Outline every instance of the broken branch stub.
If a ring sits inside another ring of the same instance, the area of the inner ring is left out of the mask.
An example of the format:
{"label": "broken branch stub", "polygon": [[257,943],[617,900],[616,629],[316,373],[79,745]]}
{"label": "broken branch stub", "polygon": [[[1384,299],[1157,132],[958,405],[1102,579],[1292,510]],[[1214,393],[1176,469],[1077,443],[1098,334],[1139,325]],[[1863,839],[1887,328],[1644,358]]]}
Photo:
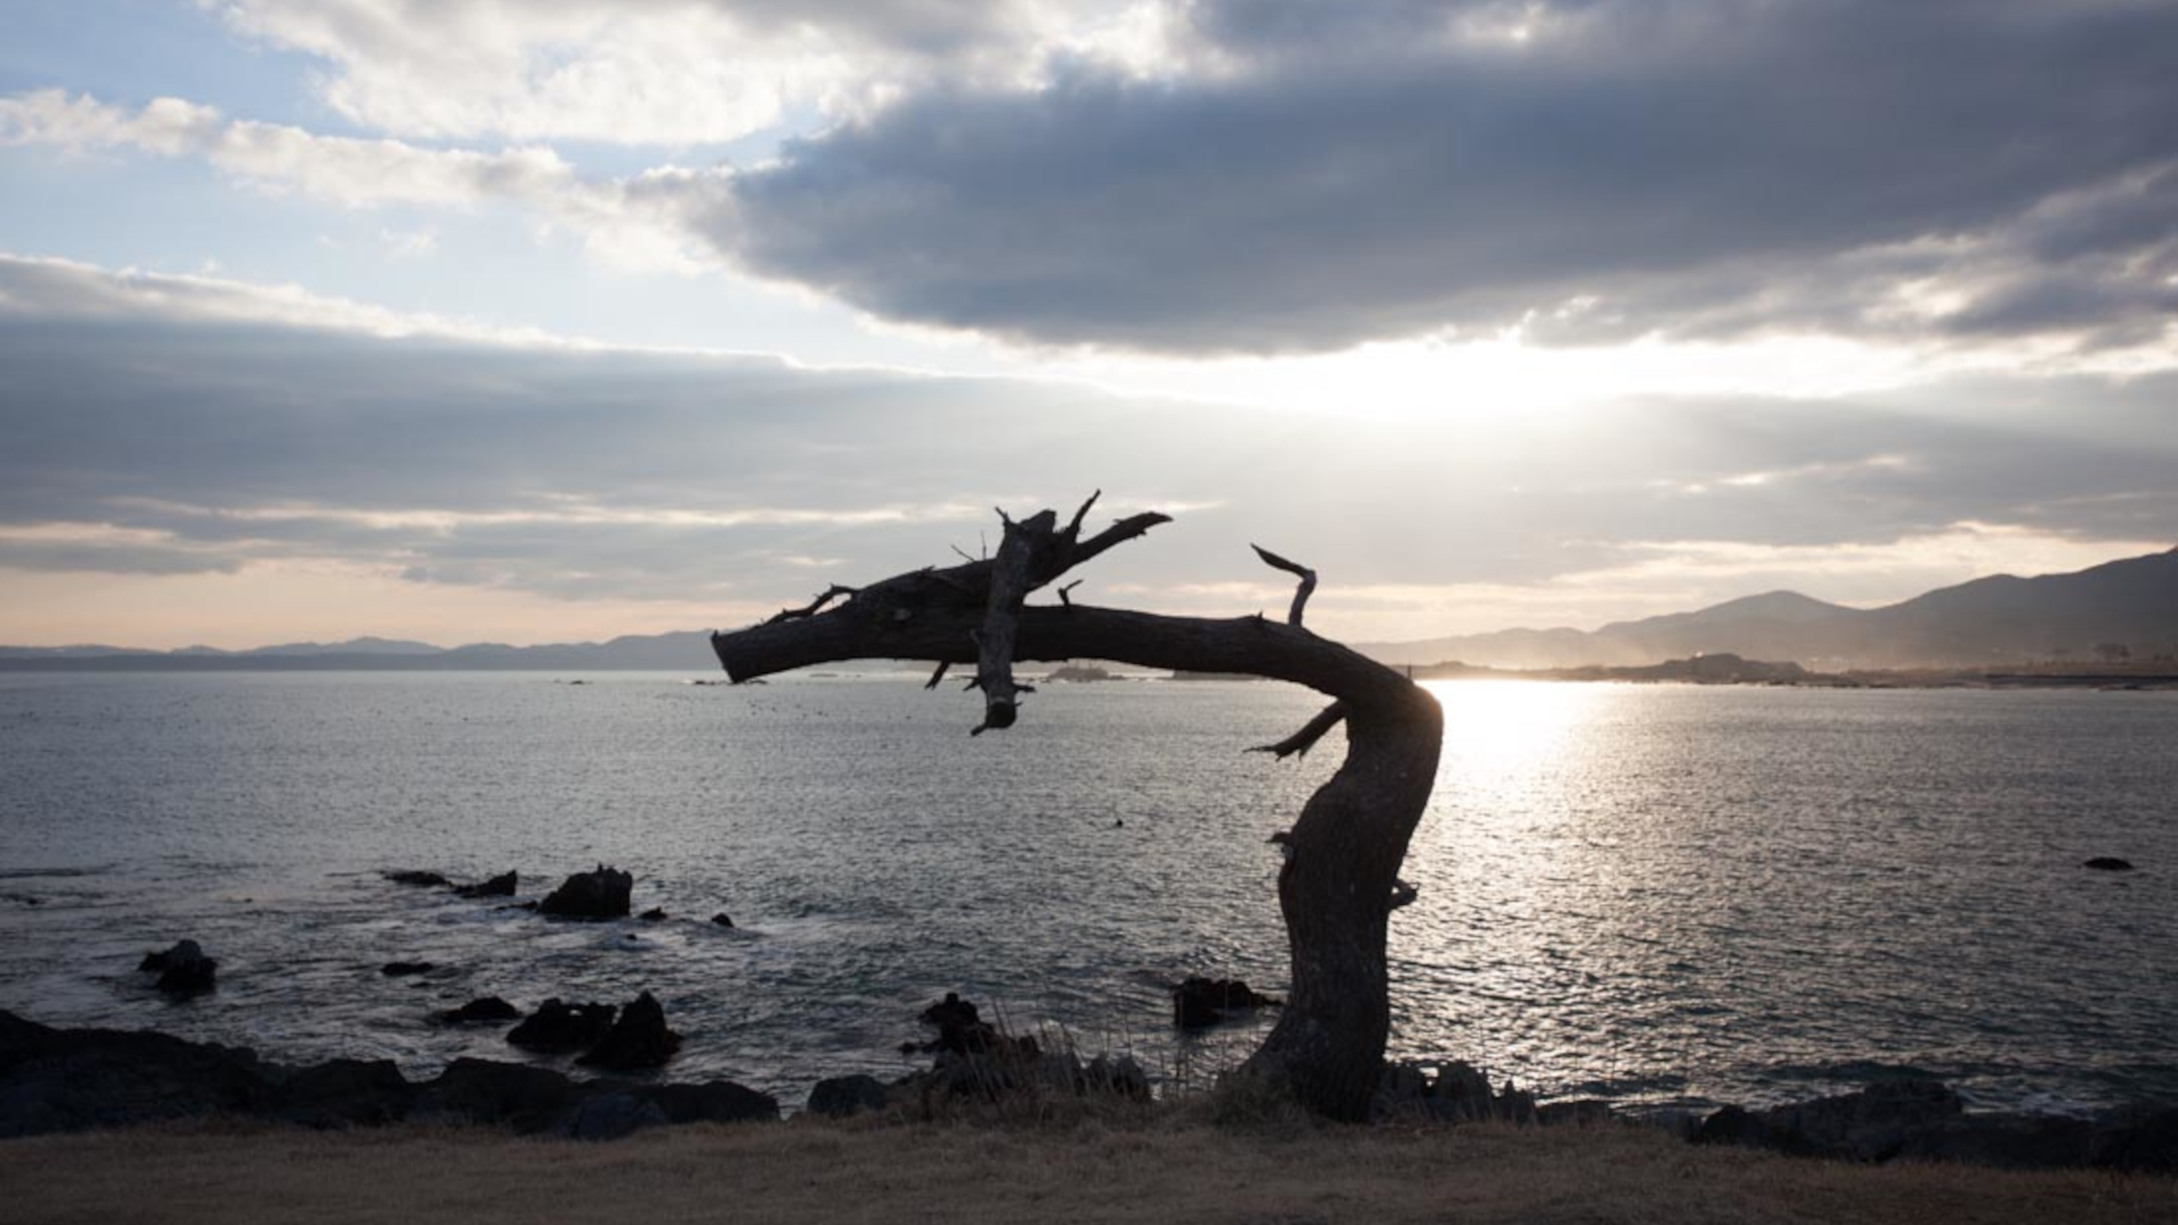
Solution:
{"label": "broken branch stub", "polygon": [[814,616],[835,598],[843,595],[851,597],[856,593],[856,589],[834,583],[811,600],[809,604],[796,608],[783,609],[764,624],[772,624]]}
{"label": "broken branch stub", "polygon": [[1279,742],[1252,748],[1249,752],[1268,752],[1281,760],[1288,756],[1304,756],[1325,735],[1346,718],[1347,710],[1343,701],[1334,701],[1294,734]]}
{"label": "broken branch stub", "polygon": [[1315,571],[1267,550],[1258,545],[1250,545],[1265,563],[1275,568],[1299,576],[1300,582],[1289,611],[1288,624],[1298,627],[1302,624],[1305,605],[1317,585],[1318,578]]}

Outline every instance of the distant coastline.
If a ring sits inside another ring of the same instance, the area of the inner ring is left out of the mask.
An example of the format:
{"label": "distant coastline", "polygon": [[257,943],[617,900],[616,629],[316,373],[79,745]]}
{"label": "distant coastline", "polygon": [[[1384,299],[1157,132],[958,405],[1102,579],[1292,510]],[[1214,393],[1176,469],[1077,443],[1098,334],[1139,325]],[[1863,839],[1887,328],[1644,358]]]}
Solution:
{"label": "distant coastline", "polygon": [[[1415,641],[1351,644],[1356,651],[1424,678],[1503,676],[1524,679],[1927,687],[1931,685],[2084,686],[2178,683],[2178,548],[2065,574],[2025,578],[1997,575],[1941,589],[1883,609],[1853,609],[1785,591],[1746,597],[1694,611],[1605,625],[1593,631],[1517,629]],[[0,671],[716,671],[707,630],[618,637],[606,642],[517,646],[488,642],[445,648],[421,642],[364,637],[337,643],[293,643],[239,651],[200,647],[163,651],[95,645],[52,647],[0,646]]]}
{"label": "distant coastline", "polygon": [[1592,666],[1548,669],[1506,669],[1452,662],[1409,668],[1410,675],[1416,680],[1506,680],[1635,683],[1678,683],[1821,688],[2063,688],[2178,689],[2178,665],[2158,661],[2088,671],[2064,662],[1988,668],[1936,668],[1815,672],[1793,664],[1744,659],[1731,653],[1667,661],[1661,664],[1619,667]]}
{"label": "distant coastline", "polygon": [[[1850,669],[1833,672],[1812,671],[1795,663],[1746,659],[1733,653],[1717,653],[1642,665],[1520,669],[1451,661],[1402,667],[1412,679],[1643,684],[1682,684],[1861,689],[1918,688],[2178,690],[2178,664],[2156,659],[2083,669],[2077,661],[2057,660],[1975,668]],[[485,652],[462,648],[426,654],[328,653],[319,654],[106,652],[87,654],[0,654],[0,673],[283,673],[636,672],[715,673],[716,666],[708,651],[686,657],[616,656],[598,643],[574,647],[499,648]],[[1094,663],[1076,661],[1043,678],[1062,681],[1261,681],[1249,675],[1186,672],[1156,677],[1108,671]],[[921,669],[883,660],[862,661],[874,670],[920,673]]]}

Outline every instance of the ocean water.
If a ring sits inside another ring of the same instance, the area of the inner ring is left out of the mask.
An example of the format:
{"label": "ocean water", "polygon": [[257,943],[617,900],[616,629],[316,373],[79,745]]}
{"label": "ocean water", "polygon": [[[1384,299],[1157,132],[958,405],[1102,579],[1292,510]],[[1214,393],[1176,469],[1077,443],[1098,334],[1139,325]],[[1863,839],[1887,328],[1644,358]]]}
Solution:
{"label": "ocean water", "polygon": [[[734,689],[661,674],[338,674],[0,675],[0,1006],[55,1024],[143,1027],[256,1047],[269,1058],[390,1057],[419,1076],[460,1055],[525,1060],[494,1028],[445,1030],[428,1013],[481,995],[621,1001],[650,989],[687,1040],[670,1078],[732,1077],[798,1104],[819,1076],[906,1071],[921,1005],[950,989],[997,1008],[1016,1029],[1063,1028],[1083,1049],[1128,1049],[1161,1077],[1194,1081],[1245,1054],[1265,1021],[1182,1038],[1170,1030],[1167,984],[1193,972],[1238,977],[1280,994],[1287,973],[1268,834],[1287,825],[1342,751],[1336,735],[1298,764],[1242,752],[1297,728],[1322,699],[1282,684],[1146,681],[1045,687],[1011,731],[970,739],[974,699],[904,678],[802,677]],[[1449,716],[1442,775],[1407,862],[1421,898],[1393,919],[1394,1054],[1470,1061],[1550,1097],[1593,1096],[1649,1107],[1799,1100],[1908,1067],[1947,1079],[1977,1107],[2075,1110],[2178,1094],[2178,693],[1859,691],[1464,682],[1434,686]],[[666,922],[565,923],[382,880],[385,869],[428,868],[462,879],[519,869],[525,898],[601,861],[635,873],[635,909],[663,906]],[[222,961],[218,992],[186,1003],[163,1000],[133,968],[142,954],[186,935]],[[390,960],[436,962],[421,980],[383,977]],[[2093,854],[2132,859],[2132,874],[2081,870]]]}

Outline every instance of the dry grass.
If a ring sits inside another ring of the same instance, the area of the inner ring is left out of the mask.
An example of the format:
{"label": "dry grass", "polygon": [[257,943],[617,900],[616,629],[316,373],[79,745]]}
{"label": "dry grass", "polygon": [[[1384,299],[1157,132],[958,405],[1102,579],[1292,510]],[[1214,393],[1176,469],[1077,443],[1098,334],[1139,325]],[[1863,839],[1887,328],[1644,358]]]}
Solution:
{"label": "dry grass", "polygon": [[411,1127],[339,1134],[223,1128],[165,1129],[0,1141],[0,1216],[12,1222],[96,1222],[401,1222],[561,1221],[846,1223],[1083,1221],[1272,1222],[1651,1222],[1684,1225],[1705,1222],[2178,1222],[2178,1181],[2083,1172],[2019,1174],[1934,1166],[1865,1168],[1687,1146],[1657,1132],[1629,1129],[1312,1130],[1287,1135],[1168,1122],[1126,1127],[833,1126],[801,1120],[789,1125],[663,1129],[610,1145],[518,1139],[496,1133]]}

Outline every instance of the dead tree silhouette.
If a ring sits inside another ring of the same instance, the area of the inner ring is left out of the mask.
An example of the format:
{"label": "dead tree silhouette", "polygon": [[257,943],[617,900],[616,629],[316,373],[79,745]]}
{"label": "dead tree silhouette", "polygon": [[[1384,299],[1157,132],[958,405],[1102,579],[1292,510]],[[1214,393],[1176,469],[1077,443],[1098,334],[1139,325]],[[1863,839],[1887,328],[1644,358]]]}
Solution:
{"label": "dead tree silhouette", "polygon": [[1303,754],[1342,722],[1347,728],[1347,759],[1307,803],[1283,841],[1288,854],[1278,879],[1292,962],[1292,992],[1277,1025],[1239,1070],[1292,1095],[1303,1107],[1333,1119],[1361,1119],[1378,1081],[1389,1028],[1386,940],[1389,912],[1414,896],[1397,874],[1432,789],[1442,740],[1442,711],[1432,697],[1401,674],[1302,627],[1304,609],[1317,581],[1313,570],[1257,547],[1263,562],[1299,577],[1299,586],[1283,624],[1259,615],[1220,620],[1091,607],[1071,601],[1072,582],[1058,589],[1059,604],[1028,606],[1026,597],[1115,546],[1171,520],[1161,513],[1136,513],[1084,539],[1082,523],[1099,496],[1093,494],[1062,529],[1052,509],[1016,522],[999,511],[1004,533],[994,557],[904,573],[858,589],[835,585],[803,607],[787,609],[754,628],[712,635],[713,650],[735,683],[803,666],[870,658],[934,662],[933,689],[954,664],[974,664],[985,713],[972,734],[1011,726],[1019,713],[1015,661],[1093,658],[1163,669],[1251,674],[1306,685],[1334,700],[1286,740],[1259,748],[1280,758]]}

